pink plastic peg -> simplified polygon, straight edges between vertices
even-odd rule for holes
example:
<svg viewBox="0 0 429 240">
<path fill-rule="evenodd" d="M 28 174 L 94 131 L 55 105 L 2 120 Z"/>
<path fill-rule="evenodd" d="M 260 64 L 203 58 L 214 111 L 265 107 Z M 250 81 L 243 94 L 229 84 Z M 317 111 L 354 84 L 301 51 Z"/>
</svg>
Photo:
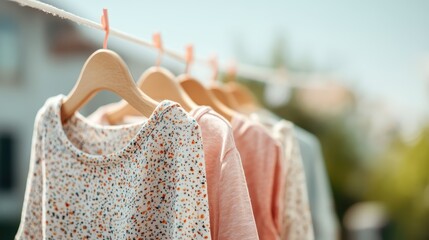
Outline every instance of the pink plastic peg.
<svg viewBox="0 0 429 240">
<path fill-rule="evenodd" d="M 217 80 L 219 70 L 218 63 L 217 55 L 213 55 L 209 60 L 209 62 L 213 70 L 213 81 L 216 82 Z"/>
<path fill-rule="evenodd" d="M 105 35 L 103 44 L 103 48 L 106 49 L 107 49 L 107 43 L 110 30 L 109 23 L 108 15 L 108 11 L 105 7 L 103 10 L 103 15 L 101 17 L 101 23 L 103 28 L 105 32 Z"/>
<path fill-rule="evenodd" d="M 153 41 L 155 48 L 157 48 L 159 50 L 159 54 L 157 59 L 156 66 L 159 67 L 161 63 L 161 58 L 163 51 L 163 47 L 162 43 L 161 34 L 158 32 L 157 32 L 153 34 Z"/>
<path fill-rule="evenodd" d="M 186 47 L 186 52 L 185 59 L 186 63 L 185 74 L 189 74 L 190 64 L 193 62 L 194 58 L 194 49 L 192 44 L 188 44 Z"/>
<path fill-rule="evenodd" d="M 230 81 L 234 80 L 235 77 L 237 73 L 237 62 L 235 60 L 231 60 L 228 68 L 228 76 L 231 78 L 229 79 Z"/>
</svg>

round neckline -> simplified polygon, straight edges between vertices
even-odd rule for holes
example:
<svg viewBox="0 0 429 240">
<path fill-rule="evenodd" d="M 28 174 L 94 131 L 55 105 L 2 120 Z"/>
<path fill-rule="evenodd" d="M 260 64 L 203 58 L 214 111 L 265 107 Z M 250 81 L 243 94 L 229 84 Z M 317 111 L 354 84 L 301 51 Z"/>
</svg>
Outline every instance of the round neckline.
<svg viewBox="0 0 429 240">
<path fill-rule="evenodd" d="M 189 113 L 189 114 L 197 120 L 201 118 L 201 116 L 208 112 L 212 110 L 211 107 L 203 105 L 199 106 L 198 106 L 192 109 Z"/>
<path fill-rule="evenodd" d="M 65 131 L 61 119 L 61 107 L 65 96 L 60 94 L 53 110 L 55 118 L 55 129 L 60 140 L 66 147 L 70 151 L 74 154 L 76 159 L 84 164 L 97 165 L 107 165 L 116 163 L 122 160 L 125 160 L 134 155 L 135 146 L 146 140 L 149 135 L 162 118 L 163 114 L 173 107 L 178 106 L 178 104 L 168 100 L 164 100 L 160 102 L 150 116 L 146 119 L 140 122 L 135 123 L 110 126 L 105 126 L 91 121 L 78 112 L 75 112 L 67 122 L 66 124 L 72 121 L 77 121 L 77 124 L 85 126 L 89 128 L 104 130 L 115 130 L 137 128 L 137 132 L 133 136 L 124 146 L 115 151 L 105 154 L 94 154 L 86 152 L 74 145 L 74 143 L 70 140 Z"/>
</svg>

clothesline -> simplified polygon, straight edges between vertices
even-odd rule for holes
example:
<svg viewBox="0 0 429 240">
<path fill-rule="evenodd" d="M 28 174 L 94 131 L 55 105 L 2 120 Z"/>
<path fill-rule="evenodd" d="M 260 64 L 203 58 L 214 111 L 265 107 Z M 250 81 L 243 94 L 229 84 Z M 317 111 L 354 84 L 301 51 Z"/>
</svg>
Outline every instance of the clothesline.
<svg viewBox="0 0 429 240">
<path fill-rule="evenodd" d="M 302 87 L 306 84 L 307 80 L 319 80 L 327 77 L 319 74 L 299 74 L 287 72 L 285 70 L 254 66 L 240 63 L 237 63 L 235 67 L 237 75 L 257 81 L 267 83 L 300 87 Z M 79 16 L 56 7 L 36 0 L 9 0 L 18 3 L 23 6 L 31 7 L 60 18 L 66 19 L 81 25 L 87 26 L 87 27 L 104 31 L 103 26 L 99 23 L 93 21 Z M 134 36 L 111 27 L 109 34 L 128 41 L 147 47 L 155 49 L 156 48 L 153 43 Z M 167 55 L 179 61 L 186 62 L 185 57 L 173 50 L 167 49 L 163 49 L 163 54 Z M 194 58 L 194 62 L 211 65 L 210 60 L 199 58 Z M 226 72 L 227 67 L 221 65 L 218 70 Z"/>
</svg>

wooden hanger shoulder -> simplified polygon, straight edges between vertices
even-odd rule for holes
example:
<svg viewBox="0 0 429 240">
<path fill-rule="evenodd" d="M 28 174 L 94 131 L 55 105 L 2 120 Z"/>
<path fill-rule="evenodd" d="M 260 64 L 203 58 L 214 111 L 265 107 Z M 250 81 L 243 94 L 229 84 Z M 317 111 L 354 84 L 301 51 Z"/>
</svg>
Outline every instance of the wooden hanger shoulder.
<svg viewBox="0 0 429 240">
<path fill-rule="evenodd" d="M 234 97 L 230 92 L 226 90 L 224 86 L 213 85 L 210 89 L 209 89 L 215 97 L 225 105 L 232 109 L 236 110 L 240 110 L 240 106 L 237 102 Z"/>
<path fill-rule="evenodd" d="M 166 99 L 174 101 L 179 103 L 185 110 L 190 111 L 198 106 L 188 95 L 177 81 L 175 76 L 171 72 L 164 68 L 160 67 L 150 67 L 140 78 L 138 84 L 140 89 L 146 93 L 154 99 L 158 100 L 162 100 Z"/>
<path fill-rule="evenodd" d="M 187 75 L 178 76 L 178 80 L 183 88 L 195 103 L 212 107 L 215 111 L 222 115 L 223 117 L 229 121 L 231 121 L 233 114 L 234 116 L 234 111 L 227 107 L 214 97 L 212 93 L 205 88 L 199 81 Z"/>
<path fill-rule="evenodd" d="M 140 90 L 147 94 L 148 96 L 157 101 L 168 100 L 174 101 L 178 103 L 188 112 L 197 107 L 198 105 L 192 101 L 192 100 L 186 93 L 175 79 L 174 75 L 169 71 L 161 67 L 151 67 L 142 74 L 138 82 L 138 86 Z M 119 107 L 112 110 L 106 113 L 106 117 L 110 123 L 115 124 L 120 123 L 125 116 L 134 116 L 141 115 L 139 111 L 134 108 L 129 104 L 123 103 Z"/>
<path fill-rule="evenodd" d="M 250 90 L 240 84 L 239 84 L 235 82 L 229 82 L 225 84 L 227 91 L 230 92 L 230 95 L 233 96 L 236 101 L 243 109 L 248 109 L 245 111 L 254 111 L 260 108 L 260 105 Z"/>
<path fill-rule="evenodd" d="M 127 66 L 120 56 L 114 52 L 106 49 L 100 49 L 93 53 L 88 59 L 82 69 L 79 79 L 74 87 L 64 100 L 61 109 L 62 122 L 68 119 L 97 93 L 102 90 L 107 90 L 115 93 L 121 97 L 145 116 L 148 117 L 152 114 L 158 103 L 140 91 L 135 84 Z"/>
</svg>

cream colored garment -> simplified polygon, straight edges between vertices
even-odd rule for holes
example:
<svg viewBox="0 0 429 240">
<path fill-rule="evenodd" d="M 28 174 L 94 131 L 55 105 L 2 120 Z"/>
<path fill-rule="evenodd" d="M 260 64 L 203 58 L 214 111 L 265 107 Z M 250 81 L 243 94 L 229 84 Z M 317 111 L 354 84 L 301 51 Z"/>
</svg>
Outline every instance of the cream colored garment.
<svg viewBox="0 0 429 240">
<path fill-rule="evenodd" d="M 233 129 L 236 145 L 241 157 L 246 177 L 256 223 L 260 239 L 267 240 L 280 239 L 281 229 L 282 228 L 283 196 L 285 178 L 282 169 L 283 156 L 280 143 L 273 138 L 270 134 L 263 126 L 240 115 L 234 115 L 231 124 Z"/>
<path fill-rule="evenodd" d="M 282 228 L 282 239 L 287 240 L 314 240 L 314 235 L 313 228 L 306 184 L 306 179 L 299 147 L 299 145 L 293 131 L 293 124 L 283 120 L 274 125 L 272 129 L 273 136 L 281 142 L 282 144 L 285 156 L 285 161 L 284 166 L 286 181 L 285 186 L 283 219 Z"/>
<path fill-rule="evenodd" d="M 194 117 L 200 126 L 202 132 L 207 181 L 210 216 L 210 228 L 213 239 L 258 239 L 258 235 L 254 218 L 246 181 L 240 156 L 235 145 L 231 127 L 227 121 L 208 107 L 200 107 L 190 112 L 190 115 Z M 107 105 L 100 108 L 89 117 L 92 121 L 100 123 L 108 124 L 104 118 L 105 112 L 115 105 Z M 141 121 L 143 117 L 127 116 L 123 120 L 127 122 Z"/>
</svg>

